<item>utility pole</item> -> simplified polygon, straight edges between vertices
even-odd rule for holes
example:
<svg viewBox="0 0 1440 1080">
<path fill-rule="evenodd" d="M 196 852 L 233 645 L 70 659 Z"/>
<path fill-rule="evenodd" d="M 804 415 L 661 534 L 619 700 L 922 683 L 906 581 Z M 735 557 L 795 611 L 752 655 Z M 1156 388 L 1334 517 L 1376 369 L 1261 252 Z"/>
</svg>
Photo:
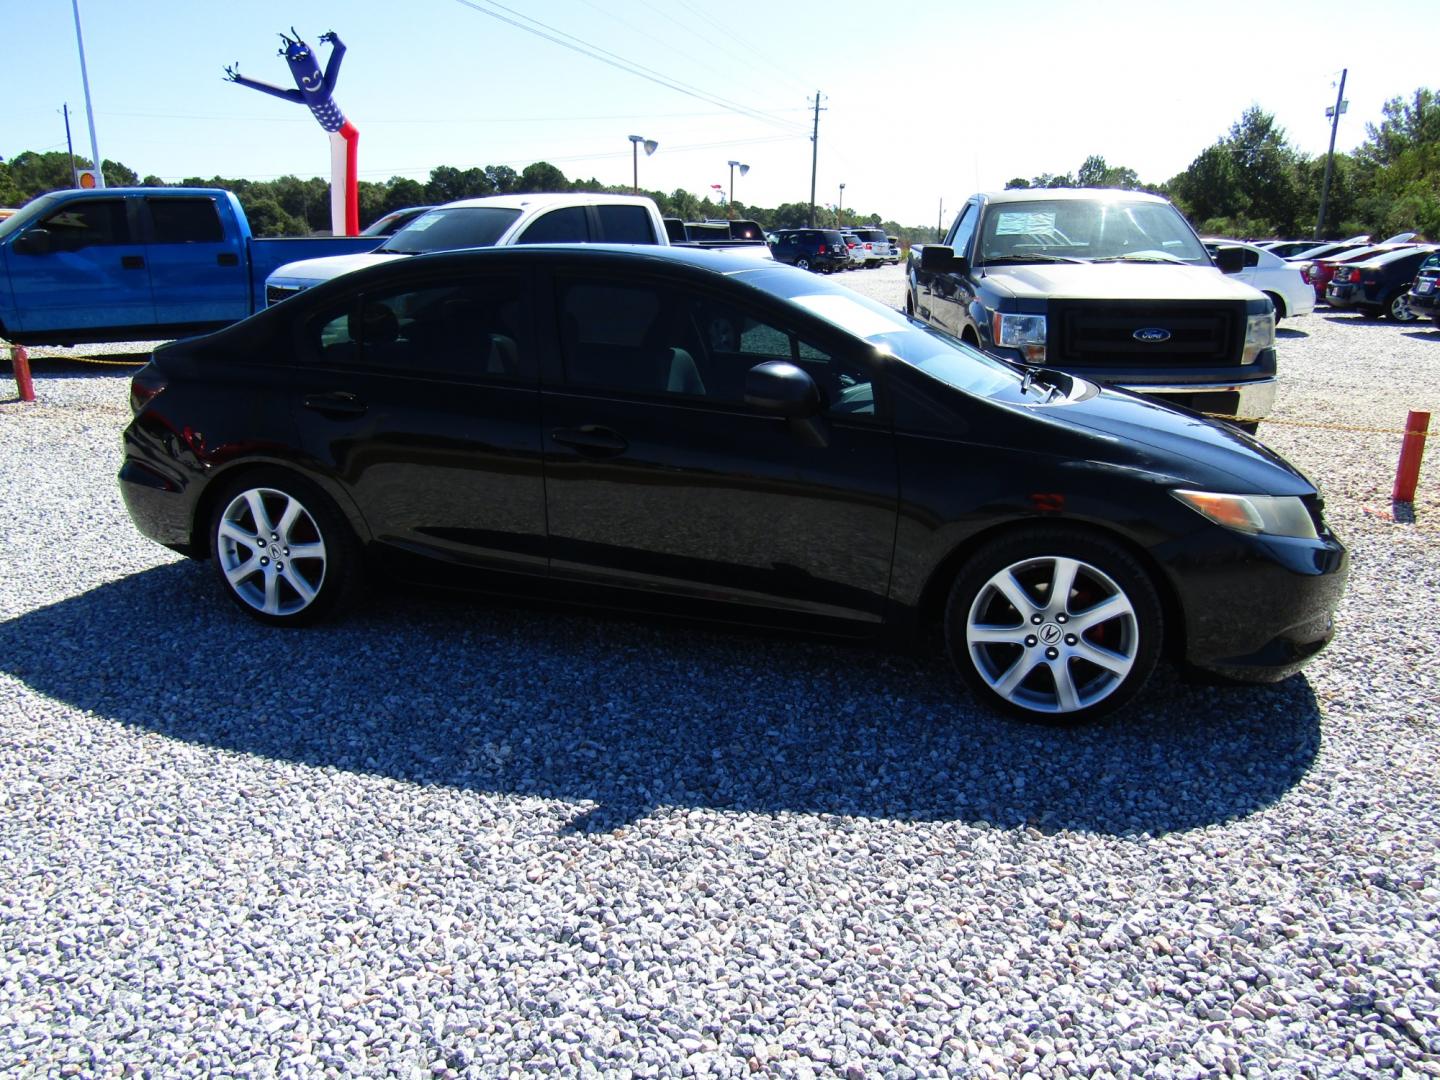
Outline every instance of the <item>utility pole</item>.
<svg viewBox="0 0 1440 1080">
<path fill-rule="evenodd" d="M 62 108 L 67 139 L 67 151 L 70 162 L 72 185 L 77 183 L 71 131 L 68 116 L 68 103 L 62 103 Z"/>
<path fill-rule="evenodd" d="M 817 90 L 814 103 L 814 126 L 812 136 L 812 181 L 810 199 L 810 206 L 808 223 L 809 227 L 815 227 L 815 205 L 816 183 L 818 160 L 818 130 L 819 114 L 822 110 L 820 105 L 821 93 Z"/>
<path fill-rule="evenodd" d="M 1317 223 L 1314 239 L 1322 239 L 1333 164 L 1333 156 L 1340 115 L 1345 111 L 1344 90 L 1348 69 L 1342 69 L 1336 103 L 1331 113 L 1332 127 L 1324 172 Z"/>
<path fill-rule="evenodd" d="M 936 243 L 939 243 L 943 238 L 943 197 L 939 198 L 939 209 L 937 215 L 937 230 Z"/>
</svg>

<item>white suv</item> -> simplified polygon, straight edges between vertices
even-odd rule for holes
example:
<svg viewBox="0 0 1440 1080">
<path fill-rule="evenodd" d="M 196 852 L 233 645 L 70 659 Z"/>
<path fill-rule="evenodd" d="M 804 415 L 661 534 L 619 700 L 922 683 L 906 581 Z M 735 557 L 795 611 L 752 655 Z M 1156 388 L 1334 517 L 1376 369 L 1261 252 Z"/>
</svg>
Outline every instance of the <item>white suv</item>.
<svg viewBox="0 0 1440 1080">
<path fill-rule="evenodd" d="M 370 253 L 295 261 L 277 268 L 266 280 L 267 305 L 334 277 L 399 256 L 454 249 L 525 244 L 595 242 L 668 245 L 665 224 L 653 200 L 645 197 L 601 194 L 565 193 L 502 195 L 459 200 L 430 210 L 401 229 Z"/>
<path fill-rule="evenodd" d="M 861 226 L 850 229 L 860 238 L 864 246 L 865 266 L 870 267 L 881 265 L 890 260 L 891 249 L 888 236 L 881 228 Z"/>
</svg>

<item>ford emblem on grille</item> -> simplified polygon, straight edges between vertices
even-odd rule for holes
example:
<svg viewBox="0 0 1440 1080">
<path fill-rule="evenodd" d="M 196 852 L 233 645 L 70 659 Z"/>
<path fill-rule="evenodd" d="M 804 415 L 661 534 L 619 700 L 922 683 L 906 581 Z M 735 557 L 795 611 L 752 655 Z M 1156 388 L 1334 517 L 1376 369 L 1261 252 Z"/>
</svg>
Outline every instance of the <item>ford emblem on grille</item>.
<svg viewBox="0 0 1440 1080">
<path fill-rule="evenodd" d="M 1132 335 L 1135 340 L 1145 343 L 1163 343 L 1171 338 L 1171 332 L 1162 328 L 1151 327 L 1138 329 Z"/>
</svg>

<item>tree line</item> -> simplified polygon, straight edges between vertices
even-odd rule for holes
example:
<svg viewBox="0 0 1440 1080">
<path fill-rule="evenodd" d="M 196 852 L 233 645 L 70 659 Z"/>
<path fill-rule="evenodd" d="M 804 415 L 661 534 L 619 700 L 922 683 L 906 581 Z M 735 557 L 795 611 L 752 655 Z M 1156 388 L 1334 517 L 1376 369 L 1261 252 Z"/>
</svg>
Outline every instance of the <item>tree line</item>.
<svg viewBox="0 0 1440 1080">
<path fill-rule="evenodd" d="M 1158 185 L 1141 182 L 1135 171 L 1092 154 L 1075 172 L 1013 178 L 1006 187 L 1108 187 L 1150 191 L 1170 197 L 1203 235 L 1305 237 L 1315 233 L 1326 158 L 1305 155 L 1292 146 L 1272 115 L 1252 105 L 1227 132 L 1199 153 L 1185 171 Z M 1380 124 L 1367 124 L 1365 141 L 1353 152 L 1335 155 L 1322 234 L 1327 237 L 1412 231 L 1440 239 L 1440 94 L 1425 88 L 1385 103 Z M 395 209 L 494 194 L 574 191 L 628 193 L 630 187 L 569 178 L 554 165 L 540 160 L 518 172 L 506 166 L 436 167 L 425 182 L 398 176 L 384 182 L 359 182 L 360 218 L 366 224 Z M 285 176 L 267 182 L 217 177 L 187 177 L 179 186 L 221 187 L 236 193 L 257 236 L 295 236 L 329 229 L 329 181 Z M 17 206 L 44 192 L 73 186 L 72 159 L 63 152 L 25 152 L 0 165 L 0 206 Z M 816 225 L 875 225 L 909 242 L 933 240 L 931 226 L 905 226 L 876 214 L 816 206 Z M 675 192 L 645 191 L 666 215 L 693 221 L 726 216 L 725 204 L 678 188 Z M 809 222 L 810 204 L 798 201 L 768 208 L 735 202 L 734 212 L 769 229 L 803 226 Z M 102 167 L 107 185 L 173 186 L 152 175 L 142 178 L 123 163 L 105 160 Z M 90 161 L 76 156 L 74 168 L 91 168 Z"/>
<path fill-rule="evenodd" d="M 1253 105 L 1215 142 L 1200 152 L 1185 171 L 1159 185 L 1142 184 L 1132 169 L 1109 167 L 1102 156 L 1089 156 L 1076 174 L 1052 174 L 1012 179 L 1006 187 L 1104 186 L 1152 191 L 1172 199 L 1202 235 L 1303 238 L 1315 235 L 1325 171 L 1326 156 L 1308 156 L 1295 149 L 1272 115 Z M 1365 141 L 1351 153 L 1335 153 L 1322 236 L 1330 239 L 1365 233 L 1380 237 L 1411 230 L 1431 239 L 1440 239 L 1440 94 L 1422 87 L 1407 98 L 1396 97 L 1384 104 L 1380 124 L 1367 124 Z"/>
</svg>

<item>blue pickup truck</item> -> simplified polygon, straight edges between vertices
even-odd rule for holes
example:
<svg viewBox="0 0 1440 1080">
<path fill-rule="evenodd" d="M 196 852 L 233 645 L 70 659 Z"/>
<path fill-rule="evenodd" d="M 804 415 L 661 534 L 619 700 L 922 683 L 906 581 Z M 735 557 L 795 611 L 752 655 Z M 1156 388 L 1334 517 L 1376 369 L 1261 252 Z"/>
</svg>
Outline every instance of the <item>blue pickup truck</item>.
<svg viewBox="0 0 1440 1080">
<path fill-rule="evenodd" d="M 0 339 L 24 345 L 170 339 L 229 325 L 264 307 L 264 280 L 277 266 L 302 259 L 369 251 L 383 241 L 381 236 L 253 239 L 244 211 L 232 192 L 207 188 L 114 188 L 97 190 L 64 190 L 40 196 L 0 223 Z"/>
</svg>

